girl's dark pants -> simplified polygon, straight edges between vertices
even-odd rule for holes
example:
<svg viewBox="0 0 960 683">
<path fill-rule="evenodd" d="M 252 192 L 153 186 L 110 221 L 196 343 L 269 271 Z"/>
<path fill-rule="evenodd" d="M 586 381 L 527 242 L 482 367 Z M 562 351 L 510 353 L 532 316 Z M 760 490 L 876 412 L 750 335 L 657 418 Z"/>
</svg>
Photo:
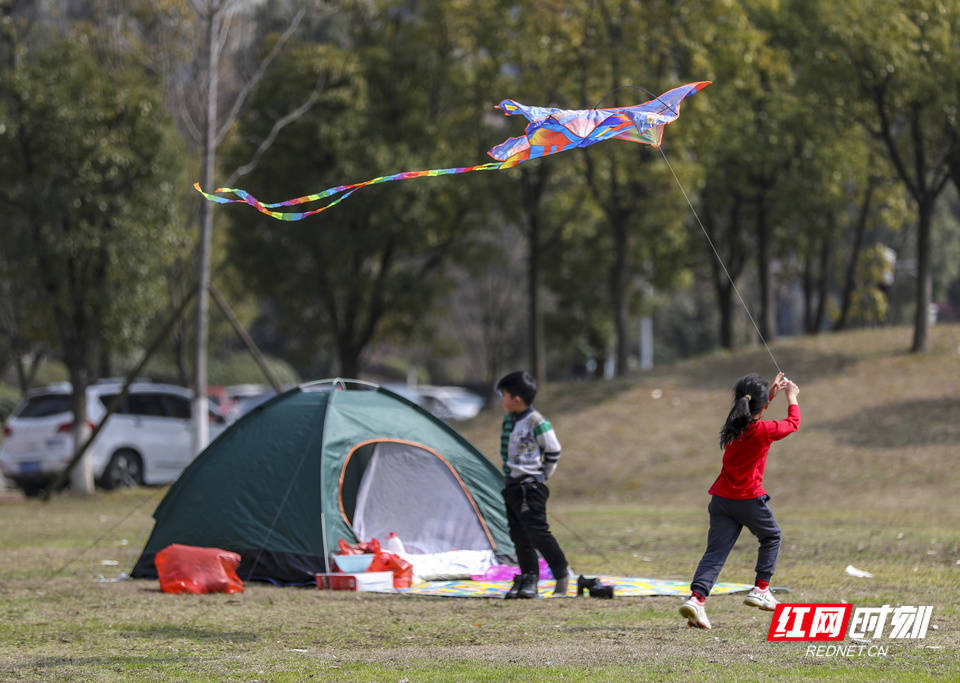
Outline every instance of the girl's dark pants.
<svg viewBox="0 0 960 683">
<path fill-rule="evenodd" d="M 696 570 L 690 589 L 706 598 L 709 594 L 717 579 L 728 555 L 738 538 L 743 527 L 747 527 L 759 542 L 758 556 L 755 570 L 757 579 L 769 581 L 774 572 L 778 558 L 781 541 L 781 530 L 768 505 L 769 496 L 765 495 L 758 498 L 743 500 L 733 500 L 713 495 L 708 507 L 710 522 L 706 550 Z"/>
<path fill-rule="evenodd" d="M 555 577 L 566 576 L 568 569 L 566 558 L 549 528 L 546 517 L 546 504 L 549 493 L 547 486 L 531 478 L 517 483 L 509 482 L 502 492 L 506 505 L 510 536 L 514 544 L 519 566 L 522 572 L 539 576 L 539 566 L 537 551 L 543 556 Z"/>
</svg>

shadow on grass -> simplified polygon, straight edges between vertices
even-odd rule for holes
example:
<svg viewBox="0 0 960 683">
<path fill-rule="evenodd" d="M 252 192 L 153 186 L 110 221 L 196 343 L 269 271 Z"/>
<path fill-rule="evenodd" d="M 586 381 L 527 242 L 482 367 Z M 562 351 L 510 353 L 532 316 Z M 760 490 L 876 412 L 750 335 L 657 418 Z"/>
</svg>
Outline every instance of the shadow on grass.
<svg viewBox="0 0 960 683">
<path fill-rule="evenodd" d="M 166 625 L 145 625 L 121 633 L 125 636 L 133 638 L 151 638 L 164 639 L 179 638 L 201 642 L 227 642 L 231 643 L 252 642 L 258 640 L 260 636 L 254 632 L 236 631 L 225 631 L 206 629 L 200 629 L 179 625 Z"/>
<path fill-rule="evenodd" d="M 196 662 L 196 657 L 179 654 L 172 654 L 168 656 L 159 656 L 145 657 L 132 655 L 100 656 L 53 656 L 30 659 L 17 664 L 15 669 L 19 677 L 28 673 L 43 674 L 43 677 L 59 678 L 66 681 L 72 678 L 85 678 L 81 672 L 98 671 L 111 671 L 115 676 L 118 671 L 123 669 L 141 675 L 144 670 L 151 669 L 162 671 L 172 666 L 186 667 Z"/>
<path fill-rule="evenodd" d="M 846 445 L 885 449 L 900 449 L 915 446 L 943 445 L 960 443 L 960 398 L 947 398 L 894 402 L 863 410 L 850 417 L 813 426 L 815 430 L 837 433 L 837 440 Z"/>
</svg>

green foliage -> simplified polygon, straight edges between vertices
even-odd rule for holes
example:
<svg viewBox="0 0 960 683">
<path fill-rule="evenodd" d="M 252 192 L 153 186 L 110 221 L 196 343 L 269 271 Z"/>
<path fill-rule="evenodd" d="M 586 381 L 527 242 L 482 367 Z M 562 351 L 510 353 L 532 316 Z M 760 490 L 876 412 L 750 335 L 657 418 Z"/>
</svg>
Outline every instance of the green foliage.
<svg viewBox="0 0 960 683">
<path fill-rule="evenodd" d="M 268 380 L 247 350 L 212 353 L 208 359 L 208 385 L 269 384 Z M 151 359 L 143 371 L 143 375 L 153 380 L 180 383 L 179 371 L 171 358 L 158 355 Z M 273 375 L 283 387 L 299 383 L 301 379 L 295 369 L 283 359 L 265 355 L 263 359 Z M 124 365 L 121 369 L 121 375 L 129 369 Z"/>
<path fill-rule="evenodd" d="M 7 418 L 17 406 L 21 399 L 21 394 L 17 388 L 8 384 L 0 382 L 0 423 L 5 422 Z"/>
<path fill-rule="evenodd" d="M 827 311 L 843 288 L 858 245 L 891 244 L 902 262 L 912 258 L 917 188 L 948 181 L 930 162 L 958 153 L 960 4 L 955 0 L 884 0 L 835 4 L 824 0 L 650 1 L 577 0 L 562 2 L 351 0 L 305 15 L 298 37 L 281 51 L 226 138 L 221 167 L 225 172 L 247 163 L 276 123 L 318 89 L 315 106 L 287 127 L 239 184 L 268 202 L 394 171 L 476 164 L 494 143 L 520 133 L 524 122 L 491 109 L 502 98 L 572 108 L 633 104 L 681 82 L 712 79 L 715 85 L 684 103 L 682 120 L 666 130 L 663 148 L 733 276 L 743 285 L 754 281 L 757 218 L 765 215 L 771 241 L 769 258 L 782 266 L 772 286 L 825 283 Z M 430 368 L 461 349 L 481 368 L 522 361 L 528 285 L 522 271 L 529 242 L 540 258 L 540 296 L 551 375 L 606 354 L 625 329 L 630 343 L 639 317 L 657 311 L 658 347 L 680 355 L 702 350 L 715 340 L 706 328 L 724 316 L 704 312 L 726 279 L 658 151 L 616 141 L 505 171 L 370 187 L 329 212 L 299 224 L 278 224 L 243 207 L 218 207 L 213 260 L 227 262 L 214 279 L 246 326 L 258 328 L 269 351 L 296 363 L 301 372 L 357 368 L 369 348 Z M 191 97 L 204 66 L 192 58 L 202 22 L 187 0 L 135 0 L 122 6 L 98 0 L 63 14 L 55 3 L 4 5 L 0 36 L 0 197 L 7 221 L 0 239 L 0 365 L 53 344 L 52 355 L 91 366 L 95 357 L 131 358 L 154 331 L 145 329 L 193 278 L 193 266 L 173 263 L 188 246 L 183 145 L 163 109 L 172 107 L 195 138 L 201 114 Z M 252 47 L 267 55 L 297 1 L 240 6 L 221 58 L 224 103 L 256 67 Z M 856 324 L 903 321 L 915 305 L 908 295 L 916 283 L 902 272 L 886 300 L 859 264 Z M 932 212 L 932 292 L 938 302 L 956 276 L 958 222 L 946 194 Z M 211 306 L 212 357 L 231 358 L 238 345 L 232 330 Z M 163 362 L 186 379 L 193 359 L 183 352 Z M 175 353 L 190 344 L 192 321 L 175 333 Z M 449 296 L 452 287 L 476 287 L 493 280 L 480 294 Z M 484 308 L 484 296 L 512 314 L 508 321 Z M 177 67 L 163 96 L 159 76 L 173 62 Z M 469 335 L 464 330 L 458 304 L 475 316 Z M 885 141 L 881 117 L 888 116 L 890 139 Z"/>
<path fill-rule="evenodd" d="M 582 368 L 591 360 L 599 360 L 601 365 L 608 353 L 614 337 L 613 323 L 609 308 L 608 290 L 605 284 L 605 270 L 609 265 L 610 255 L 594 234 L 580 226 L 575 226 L 563 240 L 563 254 L 545 274 L 545 283 L 555 295 L 554 309 L 546 315 L 547 340 L 552 367 L 565 369 Z"/>
<path fill-rule="evenodd" d="M 864 250 L 857 265 L 857 281 L 859 285 L 854 293 L 851 314 L 853 320 L 865 325 L 878 325 L 886 320 L 888 309 L 888 294 L 884 291 L 893 278 L 893 268 L 889 248 L 878 244 Z"/>
<path fill-rule="evenodd" d="M 478 217 L 471 210 L 475 179 L 466 177 L 457 181 L 440 179 L 429 183 L 411 181 L 392 187 L 374 186 L 313 221 L 282 227 L 248 211 L 237 211 L 232 232 L 231 257 L 245 272 L 252 291 L 275 300 L 283 327 L 293 338 L 296 357 L 306 362 L 317 353 L 318 341 L 336 353 L 343 374 L 356 373 L 359 357 L 373 339 L 407 339 L 422 325 L 436 296 L 446 288 L 445 263 L 468 258 Z M 456 61 L 439 60 L 434 50 L 423 50 L 425 43 L 445 50 L 443 17 L 368 15 L 362 4 L 351 8 L 350 50 L 326 44 L 301 44 L 278 59 L 239 122 L 236 140 L 226 155 L 229 162 L 240 160 L 270 130 L 277 111 L 285 111 L 303 98 L 303 83 L 325 82 L 317 103 L 308 113 L 282 131 L 270 153 L 250 176 L 247 184 L 264 197 L 287 196 L 353 180 L 405 170 L 434 167 L 446 160 L 473 158 L 469 137 L 459 134 L 474 122 L 464 120 L 464 107 L 453 95 L 460 82 Z"/>
<path fill-rule="evenodd" d="M 145 323 L 162 304 L 157 295 L 163 267 L 180 248 L 183 236 L 176 220 L 180 160 L 178 139 L 155 86 L 136 61 L 108 53 L 86 33 L 78 30 L 68 38 L 55 38 L 31 51 L 17 68 L 4 72 L 0 84 L 0 154 L 5 160 L 0 175 L 0 201 L 6 208 L 6 229 L 2 237 L 4 252 L 31 254 L 31 258 L 6 263 L 8 276 L 32 284 L 18 292 L 18 312 L 25 335 L 52 344 L 74 368 L 89 368 L 97 348 L 123 350 L 139 340 Z"/>
<path fill-rule="evenodd" d="M 946 189 L 944 200 L 939 206 L 934 219 L 933 234 L 933 299 L 941 303 L 946 297 L 946 291 L 950 284 L 960 277 L 960 192 L 960 188 L 950 188 Z"/>
<path fill-rule="evenodd" d="M 69 381 L 69 373 L 67 368 L 63 362 L 49 358 L 45 358 L 38 368 L 34 382 L 36 386 L 56 383 L 60 382 Z"/>
<path fill-rule="evenodd" d="M 248 352 L 244 351 L 234 353 L 221 357 L 212 357 L 209 361 L 209 380 L 211 384 L 228 385 L 250 383 L 268 384 L 262 372 Z M 271 373 L 282 386 L 289 386 L 300 382 L 297 372 L 286 362 L 281 359 L 267 356 L 264 360 Z"/>
</svg>

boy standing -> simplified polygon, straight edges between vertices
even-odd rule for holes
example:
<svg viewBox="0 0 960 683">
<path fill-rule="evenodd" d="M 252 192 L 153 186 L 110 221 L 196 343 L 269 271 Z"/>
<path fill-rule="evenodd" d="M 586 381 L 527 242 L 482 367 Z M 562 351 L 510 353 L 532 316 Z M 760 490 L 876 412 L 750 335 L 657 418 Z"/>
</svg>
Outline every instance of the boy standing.
<svg viewBox="0 0 960 683">
<path fill-rule="evenodd" d="M 555 471 L 561 452 L 561 447 L 550 423 L 532 407 L 537 389 L 536 381 L 524 370 L 505 375 L 496 385 L 505 413 L 501 443 L 501 455 L 504 463 L 505 487 L 502 493 L 506 504 L 510 535 L 515 547 L 521 574 L 516 577 L 505 599 L 534 598 L 538 593 L 539 567 L 537 551 L 544 557 L 556 580 L 554 595 L 566 595 L 569 577 L 567 560 L 547 525 L 546 504 L 549 492 L 545 482 Z"/>
</svg>

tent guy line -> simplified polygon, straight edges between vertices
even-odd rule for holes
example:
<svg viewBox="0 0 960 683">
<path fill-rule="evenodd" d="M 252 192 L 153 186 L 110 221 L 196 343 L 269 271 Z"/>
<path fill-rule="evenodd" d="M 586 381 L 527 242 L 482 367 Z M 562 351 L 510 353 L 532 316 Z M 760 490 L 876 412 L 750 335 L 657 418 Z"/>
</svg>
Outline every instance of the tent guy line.
<svg viewBox="0 0 960 683">
<path fill-rule="evenodd" d="M 121 518 L 104 532 L 85 548 L 71 557 L 67 562 L 47 575 L 46 581 L 53 579 L 59 575 L 75 562 L 83 557 L 92 549 L 100 544 L 104 539 L 132 516 L 136 512 L 146 504 L 157 499 L 162 491 L 162 488 L 145 497 L 130 509 L 126 515 Z"/>
</svg>

